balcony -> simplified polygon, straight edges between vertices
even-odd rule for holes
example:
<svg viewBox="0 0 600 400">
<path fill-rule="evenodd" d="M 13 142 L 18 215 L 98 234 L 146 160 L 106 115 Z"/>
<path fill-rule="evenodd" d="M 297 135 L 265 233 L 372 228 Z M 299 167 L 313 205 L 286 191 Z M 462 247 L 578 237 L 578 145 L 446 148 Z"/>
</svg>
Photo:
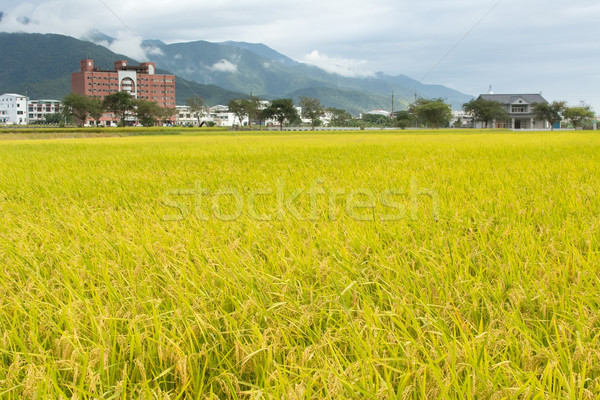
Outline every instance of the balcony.
<svg viewBox="0 0 600 400">
<path fill-rule="evenodd" d="M 530 109 L 529 106 L 518 105 L 514 105 L 510 107 L 510 113 L 513 114 L 525 114 L 530 113 Z"/>
</svg>

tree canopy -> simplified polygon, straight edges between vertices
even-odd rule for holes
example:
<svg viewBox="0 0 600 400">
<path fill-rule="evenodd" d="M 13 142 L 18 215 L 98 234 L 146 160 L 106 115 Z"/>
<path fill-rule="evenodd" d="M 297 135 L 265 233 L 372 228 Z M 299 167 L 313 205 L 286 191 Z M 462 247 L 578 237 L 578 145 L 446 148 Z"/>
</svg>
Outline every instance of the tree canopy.
<svg viewBox="0 0 600 400">
<path fill-rule="evenodd" d="M 154 126 L 156 122 L 161 120 L 171 115 L 167 114 L 172 114 L 172 110 L 162 108 L 155 102 L 150 101 L 142 99 L 135 99 L 135 106 L 137 117 L 139 121 L 143 126 L 148 127 Z"/>
<path fill-rule="evenodd" d="M 463 105 L 463 110 L 467 113 L 472 116 L 475 121 L 479 121 L 484 123 L 486 128 L 490 126 L 488 125 L 495 120 L 504 120 L 508 118 L 508 115 L 504 107 L 504 105 L 496 101 L 479 98 L 477 99 L 473 99 Z"/>
<path fill-rule="evenodd" d="M 303 117 L 311 120 L 312 131 L 314 129 L 316 124 L 319 119 L 324 115 L 325 111 L 324 107 L 321 105 L 320 100 L 316 98 L 300 96 L 300 106 L 302 109 L 302 115 Z"/>
<path fill-rule="evenodd" d="M 585 104 L 580 105 L 582 106 L 570 107 L 565 107 L 563 114 L 564 118 L 570 121 L 575 129 L 581 128 L 595 117 L 595 115 L 590 106 Z"/>
<path fill-rule="evenodd" d="M 95 122 L 97 127 L 98 123 L 104 112 L 103 102 L 100 97 L 92 97 L 88 99 L 88 107 L 89 115 Z"/>
<path fill-rule="evenodd" d="M 364 113 L 361 118 L 363 122 L 369 125 L 377 126 L 381 126 L 388 125 L 390 122 L 390 118 L 384 115 L 378 114 Z"/>
<path fill-rule="evenodd" d="M 415 103 L 413 103 L 412 108 L 414 115 L 421 121 L 436 129 L 448 124 L 452 118 L 452 114 L 450 106 L 445 103 L 443 99 L 440 98 L 436 99 L 417 99 Z"/>
<path fill-rule="evenodd" d="M 199 127 L 201 123 L 200 121 L 205 112 L 206 106 L 204 98 L 196 95 L 195 96 L 186 98 L 186 103 L 190 109 L 191 113 L 196 117 Z"/>
<path fill-rule="evenodd" d="M 554 128 L 554 124 L 561 121 L 563 118 L 563 114 L 565 110 L 566 104 L 564 101 L 554 101 L 551 103 L 536 103 L 532 104 L 533 108 L 533 114 L 535 118 L 541 120 L 545 120 L 549 122 L 551 126 L 551 130 L 555 129 Z"/>
<path fill-rule="evenodd" d="M 240 127 L 243 123 L 243 121 L 249 114 L 249 101 L 246 99 L 242 99 L 234 98 L 228 102 L 227 106 L 229 111 L 235 115 L 239 122 Z"/>
<path fill-rule="evenodd" d="M 135 116 L 142 125 L 147 126 L 154 126 L 157 121 L 168 119 L 175 113 L 175 109 L 162 108 L 155 102 L 142 99 L 136 99 L 126 92 L 117 92 L 106 96 L 103 101 L 98 97 L 87 97 L 79 94 L 71 93 L 63 98 L 63 118 L 68 119 L 73 118 L 79 126 L 83 126 L 88 118 L 93 119 L 97 125 L 99 120 L 106 111 L 114 113 L 120 119 L 119 124 L 123 126 L 127 115 Z"/>
<path fill-rule="evenodd" d="M 283 99 L 277 99 L 273 100 L 269 106 L 263 110 L 263 115 L 267 118 L 273 118 L 278 122 L 280 126 L 281 131 L 283 127 L 283 123 L 287 120 L 288 121 L 292 121 L 299 118 L 298 113 L 296 109 L 292 100 L 293 99 L 285 98 Z"/>
<path fill-rule="evenodd" d="M 72 116 L 78 126 L 83 126 L 85 123 L 90 113 L 90 99 L 86 96 L 74 93 L 70 93 L 62 99 L 63 108 L 63 112 L 68 116 Z"/>
<path fill-rule="evenodd" d="M 331 107 L 326 110 L 330 115 L 330 125 L 335 126 L 343 127 L 348 125 L 352 119 L 352 115 L 345 110 L 339 108 Z"/>
<path fill-rule="evenodd" d="M 262 115 L 264 107 L 260 98 L 252 95 L 248 96 L 247 103 L 246 103 L 249 121 L 249 126 L 251 126 L 253 121 L 256 120 L 259 122 L 259 125 L 262 125 L 263 115 Z"/>
<path fill-rule="evenodd" d="M 395 113 L 395 117 L 394 121 L 396 126 L 402 128 L 400 129 L 404 129 L 410 126 L 413 119 L 413 118 L 407 110 L 403 110 Z"/>
<path fill-rule="evenodd" d="M 119 119 L 119 125 L 124 126 L 126 117 L 128 113 L 134 111 L 135 107 L 135 102 L 133 98 L 130 93 L 121 91 L 110 94 L 105 97 L 103 101 L 103 105 L 106 110 L 115 114 Z"/>
</svg>

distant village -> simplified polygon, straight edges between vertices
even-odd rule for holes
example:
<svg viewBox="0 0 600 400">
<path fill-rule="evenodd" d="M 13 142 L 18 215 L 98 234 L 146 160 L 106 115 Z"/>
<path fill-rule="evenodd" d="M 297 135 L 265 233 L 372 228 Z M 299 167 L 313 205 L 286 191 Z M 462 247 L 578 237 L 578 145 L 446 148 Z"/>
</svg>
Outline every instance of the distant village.
<svg viewBox="0 0 600 400">
<path fill-rule="evenodd" d="M 141 63 L 138 67 L 129 65 L 123 60 L 115 61 L 113 70 L 95 69 L 93 59 L 83 59 L 80 65 L 80 70 L 71 74 L 71 92 L 78 95 L 102 100 L 113 93 L 126 92 L 133 98 L 152 102 L 168 112 L 155 120 L 156 125 L 239 127 L 257 126 L 276 127 L 279 123 L 276 118 L 254 120 L 250 113 L 243 114 L 231 109 L 231 105 L 217 105 L 209 107 L 199 107 L 192 104 L 176 105 L 175 75 L 156 74 L 154 62 Z M 442 125 L 437 127 L 470 128 L 488 128 L 522 130 L 540 130 L 578 128 L 598 129 L 598 118 L 587 108 L 586 123 L 578 123 L 564 118 L 554 119 L 550 117 L 541 119 L 534 111 L 535 104 L 550 104 L 539 94 L 495 94 L 491 91 L 480 95 L 476 101 L 490 101 L 500 104 L 504 112 L 503 117 L 491 120 L 480 118 L 471 110 L 450 110 Z M 61 100 L 49 99 L 30 100 L 27 95 L 12 93 L 0 94 L 0 125 L 65 124 L 68 108 Z M 407 114 L 407 122 L 411 110 L 394 111 L 393 99 L 390 110 L 378 109 L 365 112 L 354 119 L 354 123 L 341 124 L 339 113 L 344 110 L 322 108 L 318 120 L 318 126 L 328 128 L 339 126 L 359 128 L 366 122 L 378 126 L 399 126 L 392 123 L 402 120 L 401 113 Z M 87 115 L 80 125 L 110 127 L 119 125 L 120 117 L 114 113 L 104 111 L 97 119 Z M 308 117 L 301 106 L 294 105 L 297 117 L 294 128 L 315 126 L 315 118 Z M 131 113 L 122 124 L 137 126 L 143 125 L 137 115 Z M 264 109 L 270 106 L 270 101 L 260 100 L 257 107 Z M 402 128 L 418 127 L 417 122 L 407 123 Z"/>
</svg>

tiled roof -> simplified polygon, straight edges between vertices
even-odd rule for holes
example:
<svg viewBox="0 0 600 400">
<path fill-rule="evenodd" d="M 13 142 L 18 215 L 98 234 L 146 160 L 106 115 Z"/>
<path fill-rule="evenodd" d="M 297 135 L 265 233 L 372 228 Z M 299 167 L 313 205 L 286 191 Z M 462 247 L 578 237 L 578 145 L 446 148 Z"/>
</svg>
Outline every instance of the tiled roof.
<svg viewBox="0 0 600 400">
<path fill-rule="evenodd" d="M 535 103 L 548 103 L 540 94 L 480 94 L 479 98 L 496 101 L 503 104 L 511 104 L 516 103 L 519 99 L 523 99 L 526 103 L 530 104 Z"/>
</svg>

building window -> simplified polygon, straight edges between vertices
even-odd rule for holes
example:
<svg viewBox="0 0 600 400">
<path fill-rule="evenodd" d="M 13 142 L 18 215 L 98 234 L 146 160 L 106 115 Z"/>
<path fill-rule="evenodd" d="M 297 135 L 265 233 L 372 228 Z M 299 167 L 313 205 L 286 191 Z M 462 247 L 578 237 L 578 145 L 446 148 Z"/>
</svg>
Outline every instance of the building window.
<svg viewBox="0 0 600 400">
<path fill-rule="evenodd" d="M 513 105 L 511 108 L 511 112 L 514 113 L 526 113 L 527 111 L 527 106 L 525 105 Z"/>
</svg>

